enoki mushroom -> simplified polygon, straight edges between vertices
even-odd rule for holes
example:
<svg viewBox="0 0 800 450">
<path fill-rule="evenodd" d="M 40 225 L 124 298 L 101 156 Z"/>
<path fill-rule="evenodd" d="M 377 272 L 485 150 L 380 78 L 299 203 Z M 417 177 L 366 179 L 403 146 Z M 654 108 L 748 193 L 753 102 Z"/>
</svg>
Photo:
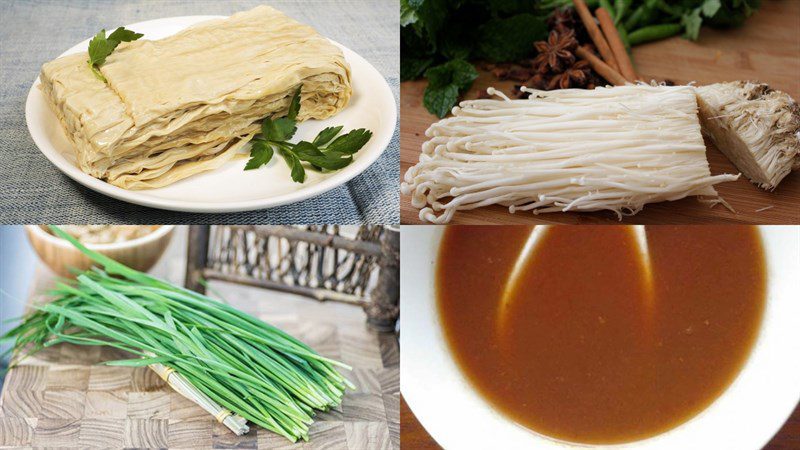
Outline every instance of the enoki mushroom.
<svg viewBox="0 0 800 450">
<path fill-rule="evenodd" d="M 517 211 L 547 212 L 611 210 L 621 217 L 639 212 L 645 204 L 694 196 L 719 199 L 713 184 L 737 179 L 738 175 L 711 175 L 706 158 L 693 86 L 653 86 L 640 84 L 587 90 L 569 89 L 546 92 L 524 89 L 531 94 L 528 100 L 511 100 L 491 87 L 488 92 L 501 98 L 465 101 L 453 109 L 453 116 L 433 124 L 425 133 L 430 139 L 424 144 L 418 163 L 407 171 L 400 189 L 420 211 L 420 220 L 438 223 L 449 223 L 455 212 L 495 204 L 506 206 L 512 214 Z"/>
</svg>

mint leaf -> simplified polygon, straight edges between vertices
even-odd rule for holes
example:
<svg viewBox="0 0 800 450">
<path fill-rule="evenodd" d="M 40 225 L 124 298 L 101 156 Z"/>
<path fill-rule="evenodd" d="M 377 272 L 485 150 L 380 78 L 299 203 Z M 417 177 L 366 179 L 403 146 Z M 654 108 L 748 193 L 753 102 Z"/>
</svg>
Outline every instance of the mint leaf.
<svg viewBox="0 0 800 450">
<path fill-rule="evenodd" d="M 401 81 L 413 80 L 422 76 L 426 69 L 428 69 L 435 60 L 432 58 L 423 58 L 403 57 L 401 60 Z"/>
<path fill-rule="evenodd" d="M 503 19 L 492 19 L 481 26 L 478 30 L 479 37 L 476 52 L 478 57 L 487 59 L 494 62 L 516 61 L 530 55 L 534 52 L 533 42 L 545 39 L 547 35 L 547 26 L 543 19 L 528 13 L 522 13 Z"/>
<path fill-rule="evenodd" d="M 712 17 L 719 11 L 722 6 L 720 0 L 705 0 L 701 6 L 703 15 L 707 17 Z"/>
<path fill-rule="evenodd" d="M 319 132 L 313 141 L 313 145 L 322 146 L 326 144 L 332 140 L 343 128 L 343 126 L 339 126 L 337 127 L 328 127 Z"/>
<path fill-rule="evenodd" d="M 400 0 L 400 23 L 401 27 L 415 23 L 418 19 L 415 8 L 414 7 L 409 0 Z"/>
<path fill-rule="evenodd" d="M 473 65 L 463 60 L 456 59 L 427 70 L 425 75 L 429 82 L 429 86 L 433 86 L 435 88 L 444 87 L 452 83 L 461 90 L 467 90 L 479 74 Z"/>
<path fill-rule="evenodd" d="M 134 31 L 126 29 L 123 27 L 119 27 L 107 37 L 110 40 L 117 41 L 117 43 L 122 42 L 129 42 L 137 40 L 143 36 L 143 34 L 134 32 Z"/>
<path fill-rule="evenodd" d="M 326 151 L 335 152 L 351 155 L 355 153 L 363 147 L 369 140 L 372 136 L 372 132 L 363 128 L 359 129 L 353 130 L 346 134 L 338 137 L 326 147 Z"/>
<path fill-rule="evenodd" d="M 298 115 L 300 107 L 301 91 L 302 85 L 297 88 L 297 89 L 291 100 L 288 112 L 286 117 L 290 120 L 294 121 Z"/>
<path fill-rule="evenodd" d="M 423 103 L 427 110 L 440 118 L 445 117 L 456 103 L 458 99 L 458 87 L 454 84 L 450 84 L 443 87 L 433 87 L 429 85 L 424 92 Z"/>
<path fill-rule="evenodd" d="M 268 163 L 272 159 L 274 151 L 271 145 L 265 141 L 260 139 L 254 139 L 251 146 L 250 159 L 247 163 L 244 170 L 252 170 Z"/>
<path fill-rule="evenodd" d="M 456 85 L 461 91 L 467 90 L 471 86 L 473 81 L 478 77 L 478 73 L 472 64 L 462 60 L 453 60 L 448 64 L 452 71 L 452 83 Z"/>
<path fill-rule="evenodd" d="M 426 71 L 425 75 L 429 82 L 423 98 L 423 103 L 428 110 L 440 118 L 444 117 L 458 101 L 458 95 L 469 88 L 478 75 L 473 65 L 465 61 L 456 59 L 432 68 Z"/>
</svg>

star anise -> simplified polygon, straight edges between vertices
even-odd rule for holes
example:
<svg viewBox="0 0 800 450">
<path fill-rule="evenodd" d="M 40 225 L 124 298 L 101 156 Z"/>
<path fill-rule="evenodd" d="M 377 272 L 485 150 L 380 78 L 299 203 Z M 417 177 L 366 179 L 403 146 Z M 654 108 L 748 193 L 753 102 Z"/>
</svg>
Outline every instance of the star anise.
<svg viewBox="0 0 800 450">
<path fill-rule="evenodd" d="M 577 48 L 578 43 L 575 37 L 574 30 L 568 30 L 562 33 L 552 29 L 546 41 L 538 41 L 534 45 L 538 53 L 532 64 L 535 71 L 541 73 L 551 70 L 558 73 L 562 72 L 563 68 L 571 66 L 575 60 L 574 50 Z"/>
<path fill-rule="evenodd" d="M 545 90 L 547 87 L 549 81 L 547 73 L 537 73 L 526 81 L 525 84 L 527 87 L 540 90 Z"/>
<path fill-rule="evenodd" d="M 549 29 L 558 31 L 559 32 L 564 32 L 571 29 L 573 30 L 576 28 L 577 22 L 574 9 L 569 7 L 554 10 L 552 15 L 548 18 L 547 23 Z"/>
<path fill-rule="evenodd" d="M 608 85 L 608 83 L 594 71 L 590 71 L 590 75 L 587 81 L 586 88 L 591 90 L 596 88 L 596 87 Z"/>
<path fill-rule="evenodd" d="M 585 60 L 581 60 L 576 62 L 562 73 L 554 75 L 550 80 L 547 86 L 547 90 L 573 88 L 586 86 L 588 80 L 589 80 L 591 69 L 588 62 Z"/>
</svg>

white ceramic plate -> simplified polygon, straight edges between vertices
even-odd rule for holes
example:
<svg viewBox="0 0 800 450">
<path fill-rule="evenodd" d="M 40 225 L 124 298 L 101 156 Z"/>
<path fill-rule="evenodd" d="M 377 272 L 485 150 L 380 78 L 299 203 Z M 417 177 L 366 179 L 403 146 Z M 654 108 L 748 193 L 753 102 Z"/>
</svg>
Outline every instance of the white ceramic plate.
<svg viewBox="0 0 800 450">
<path fill-rule="evenodd" d="M 746 365 L 733 383 L 713 404 L 689 421 L 667 432 L 651 438 L 623 445 L 609 446 L 579 445 L 553 440 L 518 425 L 497 412 L 471 388 L 452 358 L 443 337 L 434 298 L 434 269 L 440 238 L 444 228 L 435 226 L 403 226 L 401 237 L 401 305 L 402 317 L 401 350 L 401 392 L 418 419 L 435 440 L 446 449 L 592 449 L 596 448 L 664 450 L 685 449 L 755 450 L 762 448 L 781 427 L 798 403 L 800 396 L 800 288 L 800 226 L 761 227 L 768 268 L 768 288 L 766 310 L 759 336 Z"/>
<path fill-rule="evenodd" d="M 311 140 L 324 127 L 343 125 L 345 131 L 357 128 L 367 128 L 373 132 L 373 138 L 356 154 L 354 162 L 342 170 L 325 174 L 307 170 L 307 179 L 302 185 L 291 180 L 289 169 L 281 157 L 276 157 L 265 167 L 245 172 L 246 159 L 231 161 L 218 169 L 196 175 L 162 188 L 136 191 L 122 189 L 92 177 L 82 172 L 75 163 L 74 151 L 54 113 L 49 108 L 39 87 L 40 81 L 38 77 L 29 92 L 26 104 L 26 121 L 32 138 L 43 154 L 59 169 L 71 178 L 89 188 L 115 198 L 140 205 L 178 211 L 216 213 L 254 210 L 292 203 L 321 194 L 348 181 L 362 172 L 379 157 L 389 143 L 397 122 L 396 104 L 390 88 L 381 74 L 366 60 L 351 50 L 335 42 L 340 47 L 351 67 L 353 95 L 347 107 L 332 118 L 325 120 L 310 120 L 299 125 L 295 140 Z M 193 24 L 222 16 L 186 16 L 160 19 L 125 25 L 125 27 L 144 34 L 146 39 L 154 40 L 169 36 Z M 65 51 L 61 56 L 86 51 L 88 39 Z"/>
</svg>

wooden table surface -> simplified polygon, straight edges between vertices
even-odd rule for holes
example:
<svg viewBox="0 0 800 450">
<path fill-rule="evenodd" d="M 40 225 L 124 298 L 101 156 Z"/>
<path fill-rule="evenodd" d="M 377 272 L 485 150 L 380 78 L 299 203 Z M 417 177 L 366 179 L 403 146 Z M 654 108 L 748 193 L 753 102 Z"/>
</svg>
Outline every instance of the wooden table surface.
<svg viewBox="0 0 800 450">
<path fill-rule="evenodd" d="M 637 71 L 647 79 L 670 80 L 679 84 L 694 81 L 700 84 L 746 79 L 763 81 L 800 101 L 800 0 L 763 1 L 760 10 L 741 27 L 729 30 L 703 29 L 697 43 L 677 38 L 636 46 L 632 52 Z M 709 223 L 800 224 L 800 173 L 796 172 L 786 177 L 774 192 L 765 192 L 749 182 L 744 176 L 734 182 L 722 183 L 715 186 L 719 193 L 736 211 L 732 212 L 720 205 L 710 208 L 693 198 L 647 205 L 639 214 L 623 219 L 623 223 L 655 224 L 660 223 Z M 426 80 L 401 83 L 401 178 L 409 167 L 417 162 L 422 143 L 426 140 L 424 132 L 437 118 L 426 111 L 421 102 Z M 615 215 L 608 212 L 580 213 L 549 213 L 536 216 L 530 213 L 509 214 L 507 208 L 497 205 L 474 210 L 457 212 L 451 223 L 458 224 L 495 223 L 619 223 Z M 712 174 L 739 172 L 710 142 L 707 154 Z M 499 81 L 483 72 L 465 97 L 474 98 L 489 85 L 494 86 L 508 93 L 514 83 Z M 417 209 L 411 206 L 409 195 L 401 197 L 401 222 L 405 224 L 420 223 Z"/>
<path fill-rule="evenodd" d="M 321 354 L 350 364 L 355 370 L 344 374 L 358 387 L 345 395 L 342 405 L 335 410 L 318 414 L 310 432 L 310 442 L 293 445 L 286 439 L 252 424 L 248 435 L 237 437 L 198 406 L 173 391 L 151 369 L 103 366 L 96 363 L 106 360 L 126 358 L 121 352 L 98 347 L 84 347 L 60 344 L 31 358 L 7 374 L 0 398 L 0 447 L 120 448 L 127 447 L 176 448 L 262 448 L 399 449 L 399 346 L 395 335 L 371 332 L 366 326 L 364 312 L 351 305 L 318 302 L 293 295 L 213 281 L 211 288 L 232 305 L 283 329 L 309 344 Z M 179 283 L 185 262 L 185 234 L 181 231 L 153 273 Z M 31 301 L 41 300 L 40 292 L 52 285 L 53 275 L 45 268 L 38 266 Z"/>
<path fill-rule="evenodd" d="M 409 448 L 417 450 L 440 450 L 441 448 L 425 429 L 417 419 L 413 412 L 405 401 L 401 395 L 401 421 L 402 425 L 401 434 L 401 438 L 404 448 Z M 798 405 L 791 416 L 776 435 L 762 450 L 795 450 L 800 449 L 800 405 Z"/>
</svg>

